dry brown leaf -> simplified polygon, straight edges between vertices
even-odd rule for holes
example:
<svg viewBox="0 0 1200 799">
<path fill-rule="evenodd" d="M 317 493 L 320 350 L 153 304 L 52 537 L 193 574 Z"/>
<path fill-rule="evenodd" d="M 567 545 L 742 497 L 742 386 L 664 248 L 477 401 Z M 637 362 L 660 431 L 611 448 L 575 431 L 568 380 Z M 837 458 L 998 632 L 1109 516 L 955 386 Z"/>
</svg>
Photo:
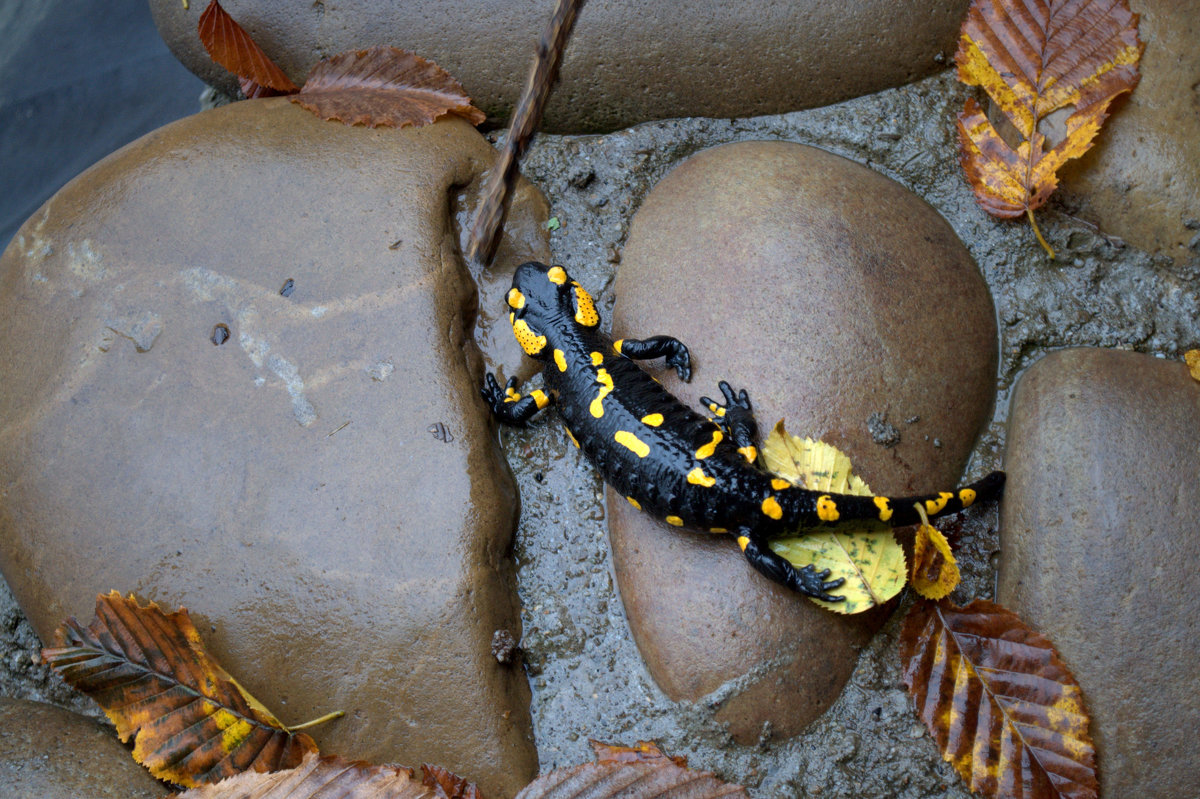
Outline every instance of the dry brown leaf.
<svg viewBox="0 0 1200 799">
<path fill-rule="evenodd" d="M 903 680 L 915 702 L 917 712 L 933 736 L 946 760 L 952 764 L 971 789 L 990 797 L 1020 797 L 1024 799 L 1096 799 L 1098 792 L 1095 752 L 1088 731 L 1089 721 L 1080 687 L 1047 639 L 1030 629 L 1016 615 L 994 603 L 978 599 L 962 609 L 945 602 L 919 602 L 910 612 L 900 637 Z"/>
<path fill-rule="evenodd" d="M 333 797 L 340 799 L 438 799 L 438 795 L 433 789 L 416 781 L 411 770 L 402 767 L 372 765 L 358 761 L 350 762 L 336 756 L 321 757 L 310 752 L 297 767 L 269 774 L 245 773 L 234 776 L 215 784 L 194 788 L 178 795 L 175 799 L 329 799 Z"/>
<path fill-rule="evenodd" d="M 134 758 L 158 778 L 188 787 L 215 781 L 246 770 L 271 771 L 295 766 L 307 752 L 317 751 L 310 737 L 290 731 L 239 685 L 208 654 L 185 609 L 167 615 L 154 603 L 142 607 L 132 595 L 126 598 L 115 592 L 97 598 L 96 617 L 85 630 L 73 617 L 56 631 L 57 647 L 43 650 L 43 659 L 67 682 L 96 701 L 115 725 L 122 742 L 135 735 Z"/>
<path fill-rule="evenodd" d="M 199 18 L 198 31 L 201 41 L 211 57 L 216 63 L 237 76 L 244 94 L 250 98 L 297 92 L 298 88 L 287 76 L 265 53 L 242 27 L 226 12 L 217 0 L 213 0 Z"/>
<path fill-rule="evenodd" d="M 422 764 L 423 778 L 422 782 L 425 787 L 429 788 L 437 799 L 482 799 L 482 794 L 476 785 L 442 767 L 430 764 Z"/>
<path fill-rule="evenodd" d="M 485 115 L 473 106 L 460 83 L 435 63 L 410 52 L 392 47 L 378 46 L 367 50 L 342 53 L 320 61 L 311 71 L 302 90 L 290 99 L 326 120 L 338 120 L 350 125 L 389 126 L 426 125 L 447 114 L 456 114 L 477 125 L 485 120 Z"/>
<path fill-rule="evenodd" d="M 973 0 L 962 28 L 956 59 L 959 81 L 983 88 L 1021 138 L 1014 148 L 1002 138 L 977 102 L 969 99 L 958 119 L 961 163 L 979 203 L 990 214 L 1007 219 L 1025 214 L 1033 222 L 1032 211 L 1044 204 L 1057 185 L 1057 170 L 1068 160 L 1086 152 L 1107 115 L 1112 100 L 1135 87 L 1139 78 L 1137 66 L 1143 47 L 1137 37 L 1137 16 L 1131 13 L 1125 0 L 1052 0 L 1040 2 L 1017 2 L 1013 0 Z M 1051 144 L 1037 125 L 1052 113 L 1072 106 L 1062 141 Z M 1039 241 L 1054 255 L 1038 231 Z"/>
<path fill-rule="evenodd" d="M 676 759 L 664 755 L 653 742 L 639 742 L 636 747 L 593 743 L 598 758 L 607 758 L 610 754 L 616 759 L 601 759 L 595 763 L 555 770 L 536 779 L 519 793 L 515 799 L 615 799 L 653 799 L 658 796 L 673 799 L 715 799 L 719 797 L 737 797 L 749 799 L 745 789 L 740 786 L 723 782 L 709 772 L 692 770 L 677 764 Z"/>
<path fill-rule="evenodd" d="M 1184 358 L 1189 370 L 1190 374 L 1195 380 L 1200 381 L 1200 349 L 1185 351 Z"/>
<path fill-rule="evenodd" d="M 922 520 L 914 537 L 913 554 L 913 564 L 910 582 L 916 592 L 927 599 L 938 600 L 949 596 L 961 581 L 960 571 L 947 539 L 940 530 L 929 524 L 925 511 L 918 506 L 917 510 Z"/>
<path fill-rule="evenodd" d="M 686 756 L 667 756 L 654 741 L 644 741 L 640 740 L 632 747 L 619 744 L 610 744 L 591 739 L 591 743 L 597 763 L 639 762 L 648 763 L 669 763 L 686 768 L 687 764 Z"/>
</svg>

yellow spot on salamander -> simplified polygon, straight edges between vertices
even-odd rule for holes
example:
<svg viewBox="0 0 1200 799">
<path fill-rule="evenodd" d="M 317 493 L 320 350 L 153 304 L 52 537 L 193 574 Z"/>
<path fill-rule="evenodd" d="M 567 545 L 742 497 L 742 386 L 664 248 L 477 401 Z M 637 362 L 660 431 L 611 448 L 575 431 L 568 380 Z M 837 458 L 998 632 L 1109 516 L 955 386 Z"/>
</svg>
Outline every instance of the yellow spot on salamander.
<svg viewBox="0 0 1200 799">
<path fill-rule="evenodd" d="M 614 434 L 615 441 L 634 452 L 639 458 L 643 458 L 649 454 L 650 448 L 646 443 L 638 439 L 636 435 L 629 431 L 621 430 Z"/>
<path fill-rule="evenodd" d="M 946 506 L 948 501 L 953 498 L 953 494 L 946 492 L 940 492 L 937 499 L 926 500 L 925 504 L 927 513 L 931 515 L 941 512 Z"/>
<path fill-rule="evenodd" d="M 563 427 L 568 437 L 577 449 L 581 447 L 578 441 L 572 433 L 569 428 Z"/>
<path fill-rule="evenodd" d="M 564 353 L 560 349 L 555 349 L 553 355 L 555 363 L 561 373 L 567 371 L 567 366 Z"/>
<path fill-rule="evenodd" d="M 977 496 L 977 492 L 975 490 L 968 488 L 964 488 L 959 491 L 959 498 L 964 508 L 969 507 L 975 500 Z"/>
<path fill-rule="evenodd" d="M 749 446 L 739 448 L 737 451 L 746 459 L 748 463 L 753 464 L 757 459 L 757 451 L 756 447 L 752 445 L 747 445 Z"/>
<path fill-rule="evenodd" d="M 710 487 L 714 485 L 716 481 L 714 477 L 705 474 L 700 467 L 697 467 L 687 474 L 687 479 L 690 484 L 706 487 Z"/>
<path fill-rule="evenodd" d="M 774 496 L 768 496 L 762 503 L 762 512 L 767 516 L 773 519 L 777 520 L 781 519 L 783 514 L 782 509 L 778 502 Z"/>
<path fill-rule="evenodd" d="M 817 499 L 817 511 L 818 517 L 821 521 L 830 522 L 834 522 L 838 520 L 840 515 L 835 502 L 829 495 L 823 495 Z"/>
<path fill-rule="evenodd" d="M 559 266 L 555 266 L 547 271 L 547 278 L 553 283 L 557 285 L 564 285 L 567 280 L 567 274 L 563 268 Z"/>
<path fill-rule="evenodd" d="M 641 505 L 637 500 L 630 496 L 631 497 L 626 497 L 627 501 L 637 510 L 641 510 Z"/>
<path fill-rule="evenodd" d="M 893 516 L 893 511 L 889 506 L 889 498 L 875 495 L 873 502 L 879 510 L 879 517 L 880 521 L 886 522 Z"/>
<path fill-rule="evenodd" d="M 549 403 L 549 398 L 542 390 L 535 390 L 529 395 L 535 399 L 536 405 L 539 410 L 544 409 Z"/>
<path fill-rule="evenodd" d="M 709 443 L 705 444 L 698 449 L 695 454 L 695 458 L 699 460 L 703 460 L 709 457 L 714 453 L 717 446 L 723 439 L 722 431 L 714 430 L 712 435 L 712 439 Z"/>
<path fill-rule="evenodd" d="M 737 542 L 741 550 L 744 552 L 748 545 L 750 541 L 749 536 L 740 536 L 737 538 Z M 712 532 L 716 532 L 715 528 Z M 725 532 L 723 529 L 721 532 Z"/>
<path fill-rule="evenodd" d="M 577 285 L 574 289 L 576 300 L 576 312 L 574 317 L 576 322 L 585 327 L 594 327 L 599 324 L 600 319 L 595 307 L 593 299 L 587 291 Z"/>
<path fill-rule="evenodd" d="M 614 342 L 613 347 L 614 351 L 618 354 L 622 354 L 622 347 L 625 339 L 620 339 Z"/>
<path fill-rule="evenodd" d="M 517 288 L 511 288 L 506 296 L 506 300 L 509 306 L 515 309 L 522 309 L 525 305 L 525 297 Z"/>
<path fill-rule="evenodd" d="M 601 386 L 598 395 L 591 403 L 589 409 L 592 416 L 596 418 L 601 418 L 604 412 L 602 401 L 613 390 L 614 384 L 613 378 L 603 367 L 597 370 L 596 380 Z"/>
<path fill-rule="evenodd" d="M 527 355 L 536 356 L 546 347 L 547 341 L 546 335 L 536 335 L 523 318 L 512 322 L 514 333 L 521 347 Z"/>
<path fill-rule="evenodd" d="M 594 366 L 601 366 L 603 363 L 603 355 L 598 352 L 591 352 L 590 355 L 591 361 Z"/>
<path fill-rule="evenodd" d="M 666 517 L 665 521 L 669 524 L 673 526 L 683 526 L 683 522 L 681 518 L 677 516 L 670 515 Z"/>
<path fill-rule="evenodd" d="M 713 527 L 708 531 L 715 534 L 723 533 L 727 533 L 729 531 L 725 528 L 719 527 Z"/>
<path fill-rule="evenodd" d="M 522 397 L 513 387 L 506 387 L 505 392 L 506 392 L 506 396 L 504 400 L 505 403 L 514 403 L 520 400 Z"/>
<path fill-rule="evenodd" d="M 647 426 L 656 427 L 660 426 L 664 420 L 662 413 L 652 413 L 642 417 L 641 422 Z"/>
<path fill-rule="evenodd" d="M 772 488 L 777 491 L 791 487 L 791 484 L 786 480 L 778 478 L 773 478 L 771 481 Z"/>
</svg>

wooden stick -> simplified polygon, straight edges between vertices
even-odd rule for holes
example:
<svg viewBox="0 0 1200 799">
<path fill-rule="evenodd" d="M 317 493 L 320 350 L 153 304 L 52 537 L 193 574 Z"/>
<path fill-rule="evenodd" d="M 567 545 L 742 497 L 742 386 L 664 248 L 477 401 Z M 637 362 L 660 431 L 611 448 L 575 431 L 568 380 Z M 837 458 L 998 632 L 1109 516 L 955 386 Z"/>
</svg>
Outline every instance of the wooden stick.
<svg viewBox="0 0 1200 799">
<path fill-rule="evenodd" d="M 537 45 L 536 56 L 521 97 L 512 118 L 503 149 L 497 162 L 490 172 L 480 205 L 471 226 L 466 256 L 487 266 L 494 257 L 514 184 L 519 174 L 519 163 L 540 124 L 544 108 L 557 78 L 562 57 L 576 20 L 585 0 L 557 0 L 555 11 Z"/>
</svg>

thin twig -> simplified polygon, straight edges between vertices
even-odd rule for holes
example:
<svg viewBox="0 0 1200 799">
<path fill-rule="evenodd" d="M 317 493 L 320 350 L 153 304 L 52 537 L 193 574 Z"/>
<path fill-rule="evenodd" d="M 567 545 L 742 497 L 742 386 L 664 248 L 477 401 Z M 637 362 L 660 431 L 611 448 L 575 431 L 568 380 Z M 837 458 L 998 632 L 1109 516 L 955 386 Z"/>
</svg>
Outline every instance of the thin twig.
<svg viewBox="0 0 1200 799">
<path fill-rule="evenodd" d="M 513 186 L 519 173 L 519 163 L 540 124 L 544 108 L 558 74 L 563 53 L 584 0 L 557 0 L 555 11 L 537 45 L 536 57 L 519 102 L 513 115 L 502 152 L 490 173 L 480 205 L 471 226 L 467 254 L 472 260 L 487 265 L 494 257 Z"/>
</svg>

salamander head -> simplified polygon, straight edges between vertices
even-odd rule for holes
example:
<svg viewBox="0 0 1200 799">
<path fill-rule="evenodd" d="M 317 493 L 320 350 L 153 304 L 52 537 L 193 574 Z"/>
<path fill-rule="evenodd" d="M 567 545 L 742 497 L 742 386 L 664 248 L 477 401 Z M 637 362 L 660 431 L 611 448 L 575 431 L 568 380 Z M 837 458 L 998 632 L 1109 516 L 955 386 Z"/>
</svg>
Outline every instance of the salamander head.
<svg viewBox="0 0 1200 799">
<path fill-rule="evenodd" d="M 591 296 L 559 266 L 552 267 L 536 262 L 527 262 L 518 267 L 514 274 L 513 285 L 505 298 L 510 309 L 510 320 L 515 335 L 526 354 L 541 360 L 549 357 L 548 338 L 554 336 L 555 332 L 574 326 L 592 329 L 599 325 L 600 319 Z"/>
</svg>

